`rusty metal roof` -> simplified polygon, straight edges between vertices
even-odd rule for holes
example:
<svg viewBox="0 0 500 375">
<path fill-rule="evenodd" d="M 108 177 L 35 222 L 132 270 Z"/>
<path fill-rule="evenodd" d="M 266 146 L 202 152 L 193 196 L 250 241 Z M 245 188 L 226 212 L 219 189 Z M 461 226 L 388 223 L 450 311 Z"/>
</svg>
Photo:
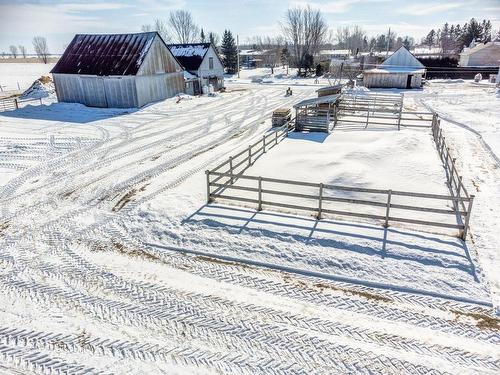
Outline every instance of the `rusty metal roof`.
<svg viewBox="0 0 500 375">
<path fill-rule="evenodd" d="M 145 32 L 147 33 L 123 34 L 102 34 L 98 35 L 86 34 L 77 34 L 69 45 L 60 59 L 50 73 L 74 74 L 106 76 L 113 75 L 136 75 L 157 33 L 155 32 Z"/>
</svg>

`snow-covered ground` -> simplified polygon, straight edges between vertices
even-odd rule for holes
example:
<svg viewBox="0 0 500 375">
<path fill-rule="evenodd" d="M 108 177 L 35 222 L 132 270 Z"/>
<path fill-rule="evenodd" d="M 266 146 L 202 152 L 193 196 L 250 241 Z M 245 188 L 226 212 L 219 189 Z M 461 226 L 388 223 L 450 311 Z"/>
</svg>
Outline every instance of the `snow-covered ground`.
<svg viewBox="0 0 500 375">
<path fill-rule="evenodd" d="M 261 137 L 269 128 L 271 111 L 315 95 L 316 86 L 296 85 L 293 97 L 284 97 L 284 88 L 275 84 L 228 83 L 228 92 L 216 97 L 170 99 L 135 111 L 88 108 L 74 104 L 57 103 L 23 108 L 13 112 L 0 112 L 0 160 L 2 167 L 0 194 L 0 370 L 41 373 L 55 368 L 93 373 L 252 374 L 411 373 L 496 373 L 500 370 L 499 323 L 491 307 L 488 278 L 493 279 L 489 262 L 499 262 L 491 243 L 486 256 L 476 239 L 496 226 L 478 215 L 486 209 L 480 203 L 472 224 L 476 244 L 448 236 L 372 224 L 325 219 L 319 222 L 310 217 L 213 204 L 206 206 L 205 171 Z M 352 157 L 358 170 L 341 161 L 338 172 L 325 172 L 325 177 L 369 175 L 369 168 L 382 173 L 406 173 L 433 191 L 442 187 L 428 133 L 404 131 L 394 136 L 403 151 L 422 146 L 414 171 L 404 171 L 412 160 L 407 154 L 385 171 L 374 158 L 360 157 L 363 150 L 349 134 L 331 133 L 332 145 L 344 138 L 337 151 L 328 150 L 330 139 L 321 145 L 331 158 L 349 155 L 348 144 L 353 143 Z M 478 153 L 463 153 L 463 173 L 481 158 L 486 171 L 489 165 L 481 145 L 469 140 Z M 381 135 L 370 135 L 369 130 L 358 137 L 365 150 L 384 150 Z M 432 163 L 428 177 L 416 177 L 425 163 Z M 273 149 L 266 157 L 288 151 L 286 142 Z M 489 178 L 481 190 L 495 191 L 494 178 Z M 380 185 L 382 177 L 374 177 L 369 183 Z M 426 90 L 413 94 L 425 98 Z M 387 154 L 379 163 L 388 163 Z"/>
<path fill-rule="evenodd" d="M 322 87 L 330 84 L 328 79 L 321 77 L 318 78 L 314 77 L 309 77 L 305 78 L 297 76 L 297 68 L 289 68 L 289 69 L 279 66 L 275 68 L 273 74 L 271 68 L 257 68 L 241 69 L 239 78 L 237 75 L 226 75 L 225 82 L 230 84 L 235 83 L 243 84 L 248 83 L 259 83 L 267 85 L 288 85 L 292 86 L 303 85 Z"/>
<path fill-rule="evenodd" d="M 23 91 L 31 86 L 35 80 L 45 75 L 45 76 L 49 75 L 50 70 L 55 66 L 55 63 L 50 63 L 46 64 L 40 63 L 0 63 L 0 85 L 4 91 L 15 91 L 19 90 Z"/>
</svg>

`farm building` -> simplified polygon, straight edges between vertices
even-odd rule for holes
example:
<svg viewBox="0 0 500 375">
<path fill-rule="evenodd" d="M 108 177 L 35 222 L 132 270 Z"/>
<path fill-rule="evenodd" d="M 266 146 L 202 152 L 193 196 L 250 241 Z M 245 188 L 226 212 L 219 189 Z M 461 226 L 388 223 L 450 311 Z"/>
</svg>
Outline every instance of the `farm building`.
<svg viewBox="0 0 500 375">
<path fill-rule="evenodd" d="M 401 88 L 403 89 L 420 88 L 422 84 L 422 78 L 425 73 L 425 66 L 403 46 L 402 46 L 383 62 L 379 67 L 363 71 L 363 83 L 365 87 L 372 88 Z"/>
<path fill-rule="evenodd" d="M 500 58 L 500 41 L 496 41 L 494 42 L 482 43 L 475 45 L 473 41 L 470 46 L 463 51 L 460 55 L 459 66 L 463 67 L 492 66 L 498 66 Z"/>
<path fill-rule="evenodd" d="M 52 70 L 57 95 L 59 102 L 75 102 L 95 107 L 138 108 L 146 104 L 168 98 L 184 91 L 184 82 L 182 68 L 157 32 L 148 32 L 147 33 L 127 34 L 97 35 L 79 34 L 75 36 L 56 65 Z"/>
<path fill-rule="evenodd" d="M 191 79 L 186 80 L 186 92 L 191 95 L 200 93 L 203 86 L 213 85 L 214 90 L 218 90 L 224 86 L 224 67 L 214 47 L 211 43 L 198 43 L 194 44 L 174 44 L 168 45 L 169 49 L 187 72 L 197 77 L 197 82 Z"/>
</svg>

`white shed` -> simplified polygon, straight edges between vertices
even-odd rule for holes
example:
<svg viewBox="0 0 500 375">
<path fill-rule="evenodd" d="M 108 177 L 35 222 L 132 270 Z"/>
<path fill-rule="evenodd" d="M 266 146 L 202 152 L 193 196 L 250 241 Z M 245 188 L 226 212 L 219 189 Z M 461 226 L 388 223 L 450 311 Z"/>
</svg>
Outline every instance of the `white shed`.
<svg viewBox="0 0 500 375">
<path fill-rule="evenodd" d="M 79 34 L 75 36 L 56 65 L 52 70 L 57 96 L 60 102 L 74 102 L 96 107 L 138 108 L 155 101 L 166 99 L 184 91 L 184 81 L 182 68 L 179 63 L 171 53 L 158 33 L 153 32 L 146 33 L 99 35 Z"/>
<path fill-rule="evenodd" d="M 464 67 L 470 67 L 489 66 L 493 67 L 498 66 L 500 58 L 500 41 L 493 41 L 495 42 L 482 43 L 475 45 L 471 44 L 471 46 L 465 49 L 460 55 L 459 66 Z"/>
<path fill-rule="evenodd" d="M 224 86 L 224 66 L 214 46 L 210 43 L 196 43 L 194 44 L 174 44 L 168 45 L 169 49 L 187 72 L 198 77 L 200 87 L 194 89 L 194 93 L 196 94 L 200 92 L 202 86 L 212 84 L 215 90 L 218 90 Z"/>
<path fill-rule="evenodd" d="M 400 88 L 405 89 L 420 88 L 422 84 L 422 78 L 425 73 L 425 66 L 410 52 L 403 46 L 402 46 L 383 62 L 378 68 L 363 70 L 363 83 L 365 87 L 372 88 Z"/>
</svg>

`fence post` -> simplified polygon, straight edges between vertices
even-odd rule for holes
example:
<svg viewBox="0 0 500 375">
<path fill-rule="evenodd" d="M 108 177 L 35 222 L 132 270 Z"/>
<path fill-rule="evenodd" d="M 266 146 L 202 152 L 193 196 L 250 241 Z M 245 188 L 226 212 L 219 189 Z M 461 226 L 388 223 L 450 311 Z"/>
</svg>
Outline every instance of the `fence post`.
<svg viewBox="0 0 500 375">
<path fill-rule="evenodd" d="M 368 105 L 367 115 L 366 124 L 365 128 L 367 128 L 369 122 L 370 110 L 370 106 Z"/>
<path fill-rule="evenodd" d="M 385 222 L 384 226 L 386 229 L 389 225 L 389 218 L 390 208 L 391 202 L 392 190 L 389 190 L 388 193 L 387 205 L 386 209 Z"/>
<path fill-rule="evenodd" d="M 211 203 L 212 199 L 211 200 L 210 183 L 210 172 L 211 171 L 207 170 L 204 172 L 206 173 L 207 191 L 207 204 Z"/>
<path fill-rule="evenodd" d="M 398 131 L 400 130 L 400 126 L 402 114 L 403 106 L 404 94 L 402 94 L 400 105 L 399 115 L 398 120 Z"/>
<path fill-rule="evenodd" d="M 14 99 L 14 101 L 16 109 L 19 109 L 18 99 L 16 99 L 18 98 Z"/>
<path fill-rule="evenodd" d="M 20 91 L 20 85 L 18 81 L 17 83 L 18 91 Z"/>
<path fill-rule="evenodd" d="M 263 144 L 263 153 L 266 153 L 266 136 L 264 135 L 262 140 Z"/>
<path fill-rule="evenodd" d="M 462 235 L 462 239 L 465 241 L 466 239 L 469 227 L 470 218 L 473 202 L 475 195 L 470 195 L 470 198 L 466 216 L 464 226 L 464 230 Z"/>
<path fill-rule="evenodd" d="M 230 183 L 233 184 L 234 184 L 233 169 L 233 157 L 231 156 L 229 157 L 230 173 Z"/>
<path fill-rule="evenodd" d="M 275 131 L 275 145 L 279 144 L 278 143 L 278 131 Z"/>
<path fill-rule="evenodd" d="M 249 167 L 252 163 L 252 158 L 251 145 L 249 145 L 248 150 L 248 155 L 249 163 Z"/>
<path fill-rule="evenodd" d="M 259 176 L 258 183 L 258 211 L 261 211 L 262 209 L 262 177 Z"/>
<path fill-rule="evenodd" d="M 317 219 L 320 220 L 321 220 L 322 216 L 322 207 L 323 189 L 323 183 L 320 183 L 319 190 L 319 197 L 318 208 L 318 212 Z"/>
<path fill-rule="evenodd" d="M 453 188 L 453 184 L 455 171 L 455 164 L 456 158 L 452 158 L 451 161 L 451 167 L 450 180 L 449 182 L 451 187 Z"/>
<path fill-rule="evenodd" d="M 44 104 L 42 102 L 42 98 L 39 98 L 40 104 L 40 105 Z"/>
</svg>

